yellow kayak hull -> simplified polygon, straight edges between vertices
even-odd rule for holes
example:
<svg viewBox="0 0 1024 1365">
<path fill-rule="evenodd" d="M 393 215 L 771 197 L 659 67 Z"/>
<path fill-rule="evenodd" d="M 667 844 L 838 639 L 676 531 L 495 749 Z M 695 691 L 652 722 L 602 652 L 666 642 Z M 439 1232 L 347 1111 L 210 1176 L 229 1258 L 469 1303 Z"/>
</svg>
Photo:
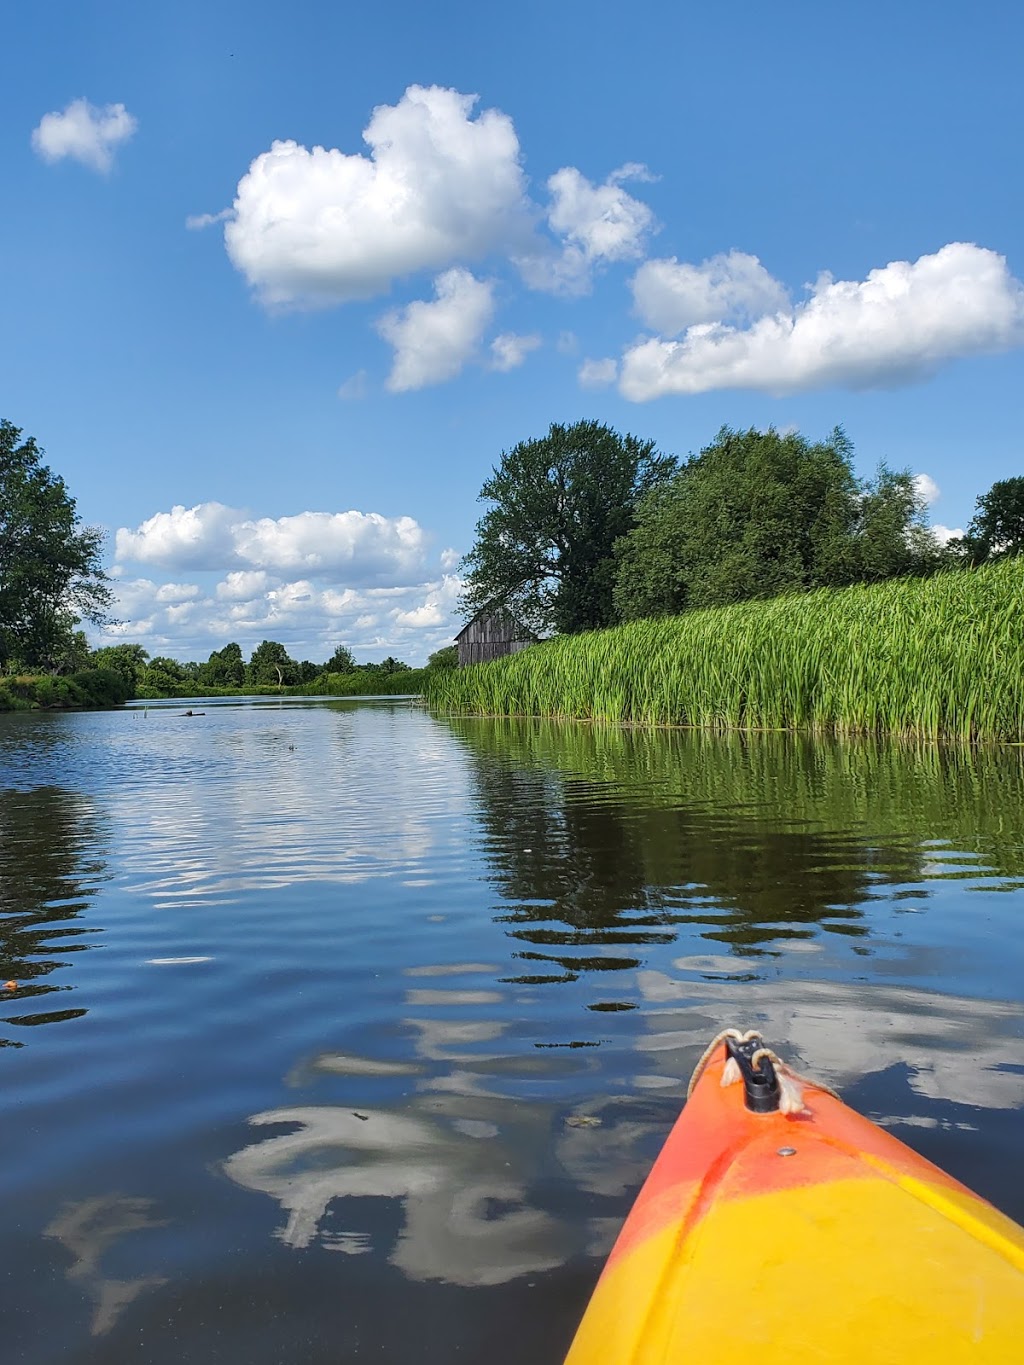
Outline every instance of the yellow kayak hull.
<svg viewBox="0 0 1024 1365">
<path fill-rule="evenodd" d="M 707 1064 L 620 1233 L 567 1358 L 566 1365 L 741 1365 L 807 1365 L 812 1362 L 870 1365 L 1007 1365 L 1024 1360 L 1024 1231 L 977 1196 L 824 1090 L 807 1083 L 804 1114 L 750 1113 L 745 1106 L 743 1084 L 722 1084 L 725 1048 Z"/>
</svg>

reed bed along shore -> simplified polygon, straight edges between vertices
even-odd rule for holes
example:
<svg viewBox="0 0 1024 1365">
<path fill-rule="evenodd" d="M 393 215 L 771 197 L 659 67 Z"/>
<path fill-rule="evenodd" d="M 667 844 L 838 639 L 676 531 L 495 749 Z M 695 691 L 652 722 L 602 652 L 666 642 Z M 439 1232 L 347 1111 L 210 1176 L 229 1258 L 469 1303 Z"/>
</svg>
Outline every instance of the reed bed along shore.
<svg viewBox="0 0 1024 1365">
<path fill-rule="evenodd" d="M 436 709 L 455 713 L 513 716 L 557 716 L 654 726 L 689 726 L 722 729 L 778 729 L 1024 741 L 1024 559 L 1009 559 L 976 569 L 949 571 L 928 579 L 906 579 L 739 604 L 554 639 L 488 664 L 437 672 L 426 684 L 426 700 Z"/>
</svg>

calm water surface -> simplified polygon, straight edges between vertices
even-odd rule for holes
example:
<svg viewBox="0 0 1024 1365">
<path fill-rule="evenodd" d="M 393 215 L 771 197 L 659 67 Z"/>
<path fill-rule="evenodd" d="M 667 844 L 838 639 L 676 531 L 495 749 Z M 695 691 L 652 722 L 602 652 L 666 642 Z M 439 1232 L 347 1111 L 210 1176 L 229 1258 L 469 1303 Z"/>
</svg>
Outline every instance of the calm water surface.
<svg viewBox="0 0 1024 1365">
<path fill-rule="evenodd" d="M 465 1362 L 559 1364 L 617 1228 L 679 1108 L 689 1073 L 708 1037 L 727 1023 L 759 1026 L 783 1055 L 837 1087 L 848 1101 L 1024 1221 L 1020 1153 L 1024 1145 L 1024 769 L 1021 749 L 976 754 L 753 737 L 634 733 L 550 724 L 439 720 L 408 704 L 204 704 L 205 716 L 184 719 L 180 706 L 103 713 L 0 715 L 0 980 L 19 983 L 0 992 L 0 1321 L 3 1361 L 80 1363 Z"/>
</svg>

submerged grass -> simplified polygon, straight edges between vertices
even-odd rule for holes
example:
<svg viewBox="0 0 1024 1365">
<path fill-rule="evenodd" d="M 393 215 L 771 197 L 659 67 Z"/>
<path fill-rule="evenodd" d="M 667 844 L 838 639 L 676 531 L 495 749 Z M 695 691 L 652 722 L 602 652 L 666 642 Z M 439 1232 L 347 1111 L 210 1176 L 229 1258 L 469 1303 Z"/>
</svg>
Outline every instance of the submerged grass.
<svg viewBox="0 0 1024 1365">
<path fill-rule="evenodd" d="M 1019 741 L 1024 738 L 1024 559 L 1013 558 L 977 569 L 738 604 L 555 639 L 491 663 L 437 673 L 426 682 L 425 697 L 437 709 L 459 713 L 562 716 L 646 725 L 682 725 L 720 729 L 795 729 Z"/>
</svg>

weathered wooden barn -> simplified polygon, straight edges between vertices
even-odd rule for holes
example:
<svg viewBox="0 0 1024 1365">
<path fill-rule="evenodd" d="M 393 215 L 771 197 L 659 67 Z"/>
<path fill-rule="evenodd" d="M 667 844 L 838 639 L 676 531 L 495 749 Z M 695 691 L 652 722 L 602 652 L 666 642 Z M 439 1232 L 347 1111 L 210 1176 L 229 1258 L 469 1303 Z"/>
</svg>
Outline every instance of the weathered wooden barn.
<svg viewBox="0 0 1024 1365">
<path fill-rule="evenodd" d="M 499 608 L 482 611 L 470 620 L 455 638 L 458 647 L 459 667 L 484 662 L 519 651 L 536 642 L 539 638 L 518 622 L 511 613 Z"/>
</svg>

